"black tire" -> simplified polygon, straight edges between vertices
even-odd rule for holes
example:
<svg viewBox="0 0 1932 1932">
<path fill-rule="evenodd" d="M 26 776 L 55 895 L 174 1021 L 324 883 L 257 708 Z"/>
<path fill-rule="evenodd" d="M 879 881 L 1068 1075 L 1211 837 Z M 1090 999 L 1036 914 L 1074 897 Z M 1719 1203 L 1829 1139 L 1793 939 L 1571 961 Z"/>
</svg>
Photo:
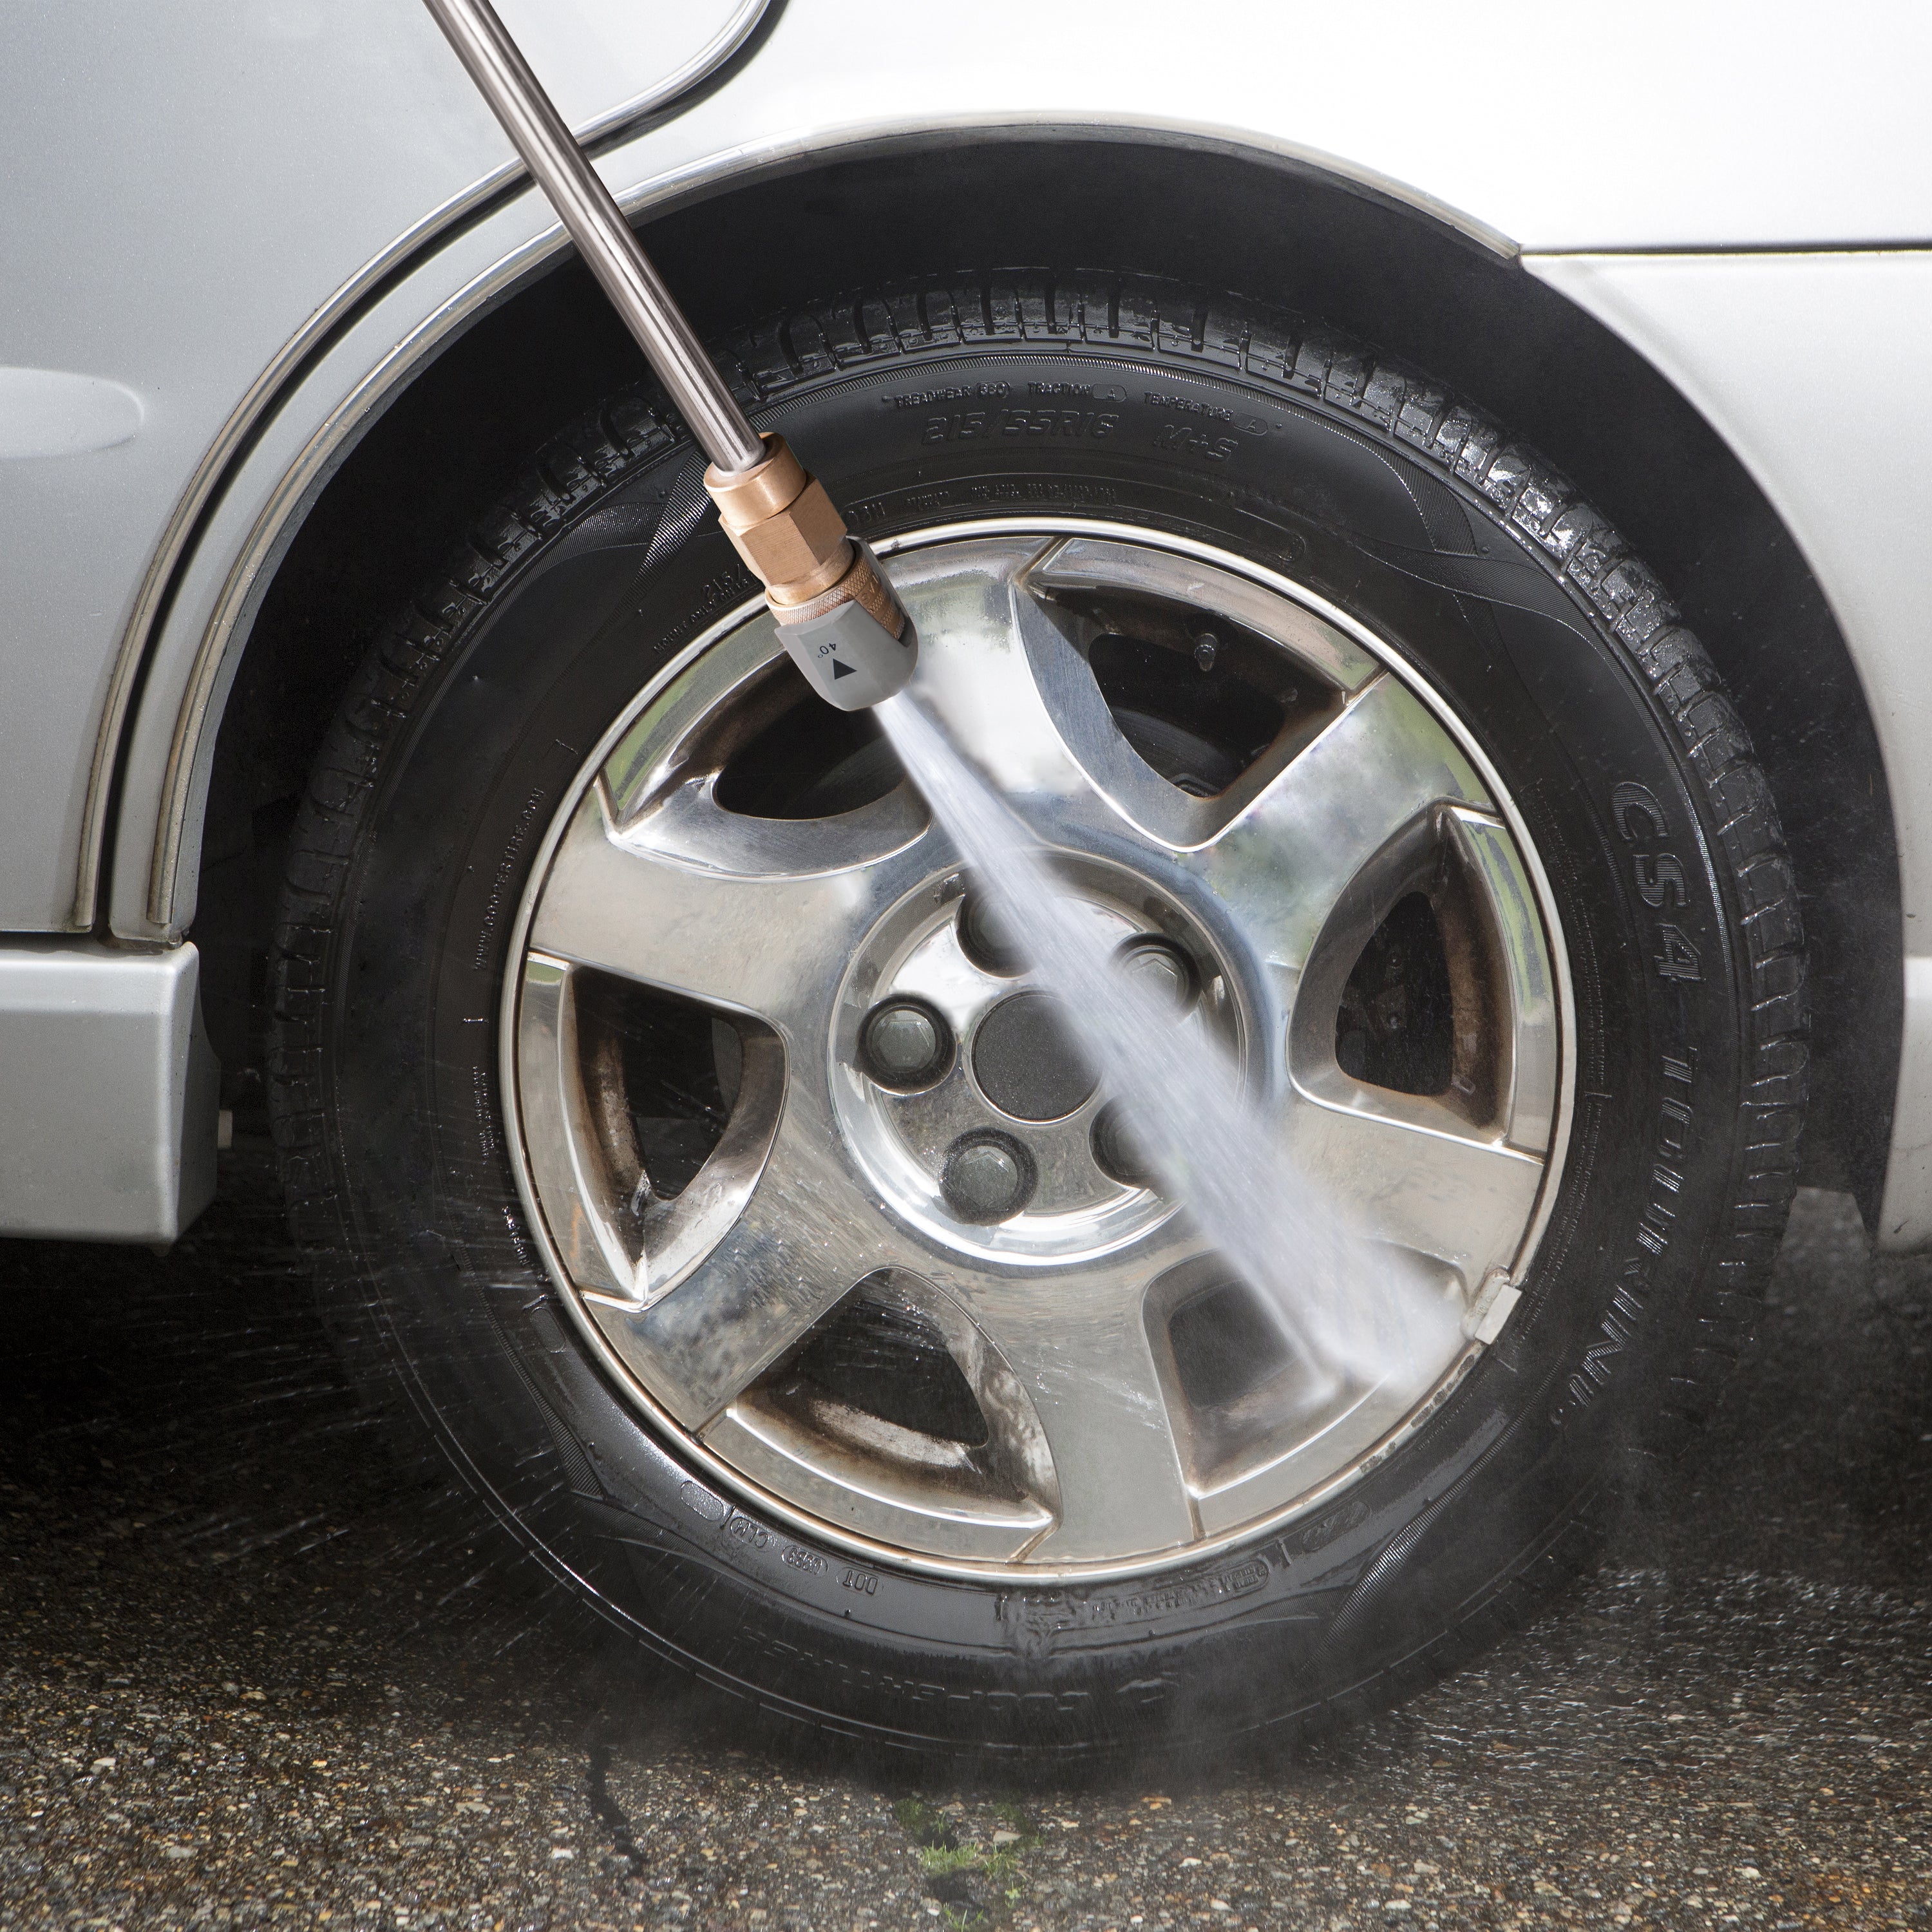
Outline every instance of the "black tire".
<svg viewBox="0 0 1932 1932">
<path fill-rule="evenodd" d="M 1557 1209 L 1509 1327 L 1426 1427 L 1318 1516 L 1178 1574 L 1040 1592 L 895 1572 L 872 1578 L 701 1481 L 649 1431 L 582 1344 L 526 1232 L 498 1118 L 496 1034 L 506 938 L 547 815 L 605 725 L 658 664 L 753 588 L 702 503 L 692 449 L 644 391 L 610 398 L 541 452 L 522 490 L 488 518 L 369 652 L 320 756 L 294 838 L 273 976 L 274 1124 L 292 1217 L 334 1318 L 380 1349 L 457 1464 L 527 1545 L 640 1642 L 777 1712 L 904 1745 L 1082 1752 L 1142 1737 L 1306 1726 L 1422 1684 L 1525 1616 L 1586 1562 L 1628 1449 L 1670 1448 L 1704 1414 L 1746 1340 L 1792 1190 L 1804 1083 L 1803 956 L 1796 898 L 1768 787 L 1707 661 L 1657 580 L 1550 465 L 1429 380 L 1351 340 L 1234 298 L 1113 276 L 998 274 L 806 305 L 734 344 L 724 359 L 755 419 L 785 431 L 867 536 L 1026 508 L 1118 517 L 1201 538 L 1292 574 L 1351 611 L 1408 656 L 1460 711 L 1509 785 L 1549 872 L 1568 938 L 1577 1010 L 1577 1112 Z"/>
</svg>

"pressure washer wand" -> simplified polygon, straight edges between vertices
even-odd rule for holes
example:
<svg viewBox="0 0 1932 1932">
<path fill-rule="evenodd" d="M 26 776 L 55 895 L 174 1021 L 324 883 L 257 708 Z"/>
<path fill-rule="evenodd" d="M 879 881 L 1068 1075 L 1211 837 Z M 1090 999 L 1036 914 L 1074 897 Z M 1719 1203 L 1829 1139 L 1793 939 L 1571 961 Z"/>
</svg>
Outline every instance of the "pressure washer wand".
<svg viewBox="0 0 1932 1932">
<path fill-rule="evenodd" d="M 642 248 L 634 231 L 488 0 L 424 0 L 428 8 L 710 460 L 704 479 L 728 536 L 762 583 L 785 647 L 816 691 L 842 710 L 866 709 L 904 688 L 916 662 L 916 639 L 909 618 L 866 547 L 851 536 L 822 484 L 806 471 L 780 436 L 755 431 Z"/>
</svg>

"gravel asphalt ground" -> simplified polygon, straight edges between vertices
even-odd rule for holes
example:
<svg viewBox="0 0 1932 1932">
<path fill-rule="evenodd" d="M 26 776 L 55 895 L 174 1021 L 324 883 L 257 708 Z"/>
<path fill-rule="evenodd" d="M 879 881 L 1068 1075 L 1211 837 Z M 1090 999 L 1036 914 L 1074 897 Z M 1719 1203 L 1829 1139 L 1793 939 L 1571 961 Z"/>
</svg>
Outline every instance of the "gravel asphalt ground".
<svg viewBox="0 0 1932 1932">
<path fill-rule="evenodd" d="M 227 1196 L 171 1255 L 0 1243 L 0 1926 L 555 1928 L 1089 1928 L 1932 1926 L 1932 1262 L 1872 1262 L 1846 1200 L 1802 1196 L 1758 1350 L 1698 1452 L 1632 1507 L 1597 1578 L 1458 1678 L 1322 1748 L 1203 1766 L 1166 1760 L 1010 1791 L 758 1732 L 730 1702 L 616 1658 L 595 1627 L 539 1616 L 525 1586 L 473 1553 L 463 1516 L 400 1478 L 343 1385 L 282 1240 L 260 1149 L 232 1156 Z"/>
</svg>

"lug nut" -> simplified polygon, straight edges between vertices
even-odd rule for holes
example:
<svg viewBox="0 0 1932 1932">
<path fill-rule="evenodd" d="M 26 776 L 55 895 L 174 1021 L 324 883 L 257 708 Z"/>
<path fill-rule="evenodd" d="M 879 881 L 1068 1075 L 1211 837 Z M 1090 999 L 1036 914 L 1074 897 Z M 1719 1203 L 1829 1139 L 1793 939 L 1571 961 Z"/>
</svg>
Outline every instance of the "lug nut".
<svg viewBox="0 0 1932 1932">
<path fill-rule="evenodd" d="M 1197 977 L 1191 961 L 1179 947 L 1162 938 L 1144 938 L 1126 941 L 1117 956 L 1122 969 L 1157 1001 L 1177 1014 L 1184 1013 L 1192 1006 L 1198 992 Z"/>
<path fill-rule="evenodd" d="M 878 1084 L 898 1091 L 912 1091 L 932 1085 L 950 1066 L 952 1054 L 952 1036 L 944 1020 L 928 1006 L 900 998 L 881 1003 L 868 1015 L 861 1031 L 860 1052 L 866 1071 Z"/>
<path fill-rule="evenodd" d="M 949 1150 L 940 1176 L 941 1190 L 948 1203 L 963 1220 L 984 1225 L 1003 1221 L 1018 1213 L 1032 1196 L 1037 1180 L 1034 1165 L 1025 1148 L 1006 1136 L 983 1133 L 962 1137 Z"/>
<path fill-rule="evenodd" d="M 1138 1188 L 1155 1186 L 1157 1180 L 1118 1102 L 1109 1102 L 1096 1115 L 1090 1131 L 1090 1144 L 1096 1162 L 1110 1177 L 1126 1186 Z"/>
<path fill-rule="evenodd" d="M 961 945 L 969 959 L 984 971 L 1004 977 L 1015 976 L 1025 970 L 1028 961 L 1007 925 L 985 896 L 974 891 L 962 903 L 957 928 Z"/>
</svg>

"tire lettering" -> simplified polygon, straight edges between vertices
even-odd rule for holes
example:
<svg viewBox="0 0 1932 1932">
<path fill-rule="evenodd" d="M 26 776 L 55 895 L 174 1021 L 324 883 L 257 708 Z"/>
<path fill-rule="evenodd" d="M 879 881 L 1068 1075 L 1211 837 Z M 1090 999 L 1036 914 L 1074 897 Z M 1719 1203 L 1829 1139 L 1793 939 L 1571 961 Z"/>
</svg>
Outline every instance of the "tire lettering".
<svg viewBox="0 0 1932 1932">
<path fill-rule="evenodd" d="M 1225 406 L 1199 400 L 1175 393 L 1153 390 L 1143 392 L 1143 401 L 1150 406 L 1190 414 L 1230 423 L 1234 420 L 1233 412 Z"/>
<path fill-rule="evenodd" d="M 1076 408 L 1033 407 L 1003 409 L 997 411 L 976 410 L 927 418 L 923 428 L 922 442 L 931 445 L 981 439 L 998 435 L 1059 440 L 1105 440 L 1118 427 L 1120 418 L 1116 412 Z"/>
<path fill-rule="evenodd" d="M 878 399 L 885 407 L 902 410 L 968 399 L 1004 397 L 1010 393 L 1010 385 L 1003 381 L 937 386 L 916 392 L 888 393 Z"/>
<path fill-rule="evenodd" d="M 1668 981 L 1689 982 L 1701 980 L 1700 959 L 1697 950 L 1681 928 L 1666 921 L 1660 925 L 1658 933 L 1664 949 L 1655 961 L 1660 976 Z"/>
<path fill-rule="evenodd" d="M 782 1671 L 788 1687 L 796 1687 L 810 1676 L 817 1694 L 839 1690 L 849 1697 L 892 1698 L 915 1704 L 947 1702 L 982 1708 L 990 1714 L 1036 1726 L 1046 1718 L 1084 1717 L 1094 1707 L 1094 1694 L 1085 1690 L 1018 1691 L 1008 1690 L 957 1689 L 850 1663 L 783 1640 L 773 1639 L 754 1645 L 754 1652 Z M 1165 1696 L 1168 1679 L 1137 1677 L 1103 1683 L 1101 1695 L 1138 1708 Z"/>
<path fill-rule="evenodd" d="M 1213 437 L 1188 422 L 1182 422 L 1165 424 L 1156 435 L 1154 446 L 1158 449 L 1184 452 L 1214 463 L 1223 463 L 1239 452 L 1239 439 L 1227 436 Z"/>
<path fill-rule="evenodd" d="M 1628 843 L 1648 838 L 1664 837 L 1667 830 L 1665 817 L 1653 793 L 1641 784 L 1629 782 L 1618 784 L 1613 790 L 1612 798 L 1612 812 L 1621 834 Z M 1649 829 L 1633 828 L 1633 814 L 1649 820 Z"/>
<path fill-rule="evenodd" d="M 1646 904 L 1654 908 L 1661 907 L 1667 902 L 1680 908 L 1688 903 L 1685 876 L 1676 856 L 1665 852 L 1653 859 L 1640 854 L 1634 857 L 1633 866 L 1640 894 Z"/>
<path fill-rule="evenodd" d="M 1630 1338 L 1628 1334 L 1613 1316 L 1605 1318 L 1600 1327 L 1607 1340 L 1592 1345 L 1585 1350 L 1582 1372 L 1600 1384 L 1607 1384 L 1611 1372 L 1606 1365 L 1610 1358 L 1622 1352 Z"/>
<path fill-rule="evenodd" d="M 1664 851 L 1632 854 L 1633 873 L 1639 896 L 1645 904 L 1655 910 L 1684 908 L 1689 904 L 1689 884 L 1683 865 L 1673 852 Z M 1626 781 L 1615 786 L 1611 797 L 1612 818 L 1624 841 L 1632 844 L 1660 841 L 1670 836 L 1666 815 L 1654 794 L 1640 783 Z M 1669 921 L 1659 921 L 1655 935 L 1659 950 L 1652 956 L 1659 977 L 1670 982 L 1688 983 L 1702 981 L 1701 961 L 1697 946 L 1681 925 Z"/>
<path fill-rule="evenodd" d="M 1665 1097 L 1660 1105 L 1649 1193 L 1634 1234 L 1634 1246 L 1623 1263 L 1609 1311 L 1599 1324 L 1600 1339 L 1586 1345 L 1578 1370 L 1568 1378 L 1565 1399 L 1552 1413 L 1552 1420 L 1561 1426 L 1569 1414 L 1587 1406 L 1613 1374 L 1612 1360 L 1633 1345 L 1648 1313 L 1652 1268 L 1670 1244 L 1684 1175 L 1681 1163 L 1689 1140 L 1694 1113 L 1690 1098 L 1693 1072 L 1691 1060 L 1665 1054 L 1660 1061 L 1662 1078 L 1682 1090 Z"/>
</svg>

